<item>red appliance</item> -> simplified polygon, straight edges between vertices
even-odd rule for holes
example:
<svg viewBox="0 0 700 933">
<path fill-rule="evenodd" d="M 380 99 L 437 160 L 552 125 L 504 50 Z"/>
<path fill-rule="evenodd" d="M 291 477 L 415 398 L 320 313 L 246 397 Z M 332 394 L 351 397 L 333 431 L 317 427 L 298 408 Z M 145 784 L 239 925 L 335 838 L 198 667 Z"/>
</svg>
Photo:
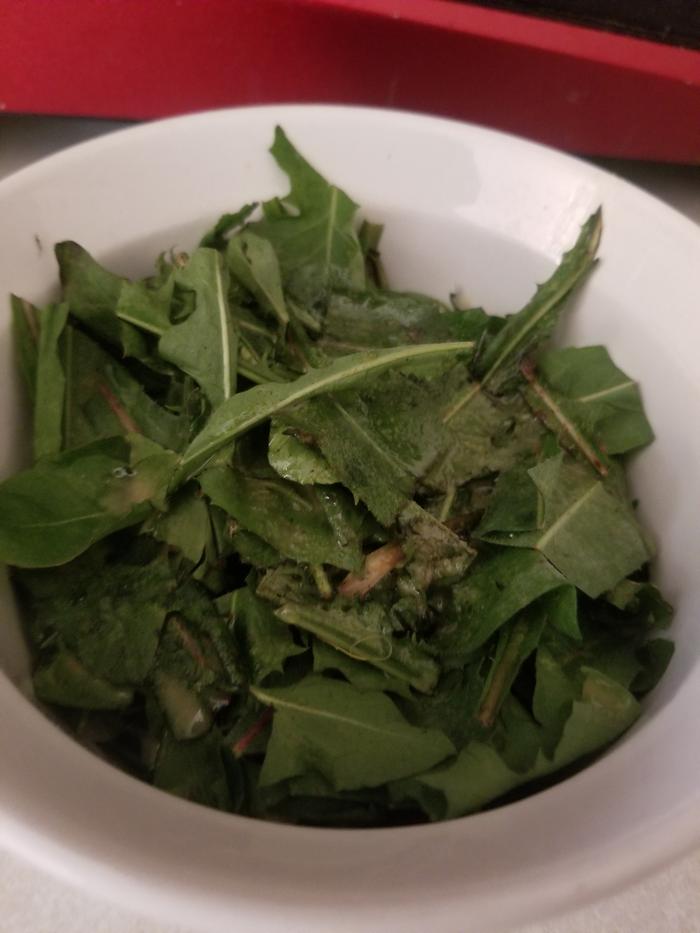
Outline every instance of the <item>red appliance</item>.
<svg viewBox="0 0 700 933">
<path fill-rule="evenodd" d="M 581 153 L 682 161 L 700 161 L 700 51 L 553 20 L 449 0 L 0 0 L 0 108 L 10 111 L 129 118 L 149 118 L 231 105 L 287 101 L 353 103 L 430 112 L 494 126 Z"/>
</svg>

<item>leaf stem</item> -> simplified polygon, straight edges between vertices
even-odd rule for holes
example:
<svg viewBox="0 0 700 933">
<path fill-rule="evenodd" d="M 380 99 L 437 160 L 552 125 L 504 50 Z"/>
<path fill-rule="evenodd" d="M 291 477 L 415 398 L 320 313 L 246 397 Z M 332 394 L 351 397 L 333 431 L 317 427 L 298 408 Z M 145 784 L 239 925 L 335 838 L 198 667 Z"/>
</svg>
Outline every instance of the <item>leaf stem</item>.
<svg viewBox="0 0 700 933">
<path fill-rule="evenodd" d="M 438 518 L 439 521 L 444 524 L 448 517 L 454 501 L 456 490 L 454 483 L 451 483 L 446 491 L 440 510 Z"/>
<path fill-rule="evenodd" d="M 405 560 L 405 555 L 401 547 L 397 542 L 386 544 L 367 554 L 362 571 L 358 573 L 349 573 L 341 583 L 338 589 L 339 596 L 352 597 L 358 596 L 362 598 L 386 576 Z"/>
<path fill-rule="evenodd" d="M 531 390 L 544 405 L 588 461 L 601 476 L 605 477 L 608 473 L 608 469 L 594 448 L 566 415 L 552 396 L 539 381 L 535 374 L 533 364 L 529 361 L 523 361 L 520 366 L 520 371 L 528 383 Z"/>
<path fill-rule="evenodd" d="M 496 664 L 485 695 L 482 701 L 477 715 L 477 719 L 483 727 L 488 729 L 492 727 L 504 699 L 505 692 L 509 685 L 515 669 L 519 664 L 521 647 L 527 634 L 527 625 L 521 621 L 516 624 L 511 634 L 506 647 L 500 659 Z"/>
<path fill-rule="evenodd" d="M 310 570 L 322 599 L 327 600 L 332 598 L 333 592 L 333 588 L 323 567 L 321 564 L 310 564 Z"/>
<path fill-rule="evenodd" d="M 269 707 L 264 710 L 262 714 L 234 744 L 232 747 L 232 752 L 236 758 L 242 757 L 246 750 L 254 740 L 266 727 L 271 720 L 273 715 L 273 709 Z"/>
<path fill-rule="evenodd" d="M 104 399 L 111 410 L 125 431 L 129 433 L 141 434 L 142 432 L 140 428 L 115 395 L 104 383 L 100 382 L 96 385 L 99 393 Z"/>
</svg>

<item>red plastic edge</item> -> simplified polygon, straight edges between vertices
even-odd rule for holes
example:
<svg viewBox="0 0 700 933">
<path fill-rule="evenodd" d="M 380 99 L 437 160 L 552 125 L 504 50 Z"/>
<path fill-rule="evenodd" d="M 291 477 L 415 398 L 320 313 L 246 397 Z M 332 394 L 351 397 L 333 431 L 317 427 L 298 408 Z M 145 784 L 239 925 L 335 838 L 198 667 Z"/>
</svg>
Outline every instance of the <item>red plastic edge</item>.
<svg viewBox="0 0 700 933">
<path fill-rule="evenodd" d="M 151 0 L 0 0 L 0 108 L 8 111 L 147 118 L 238 104 L 297 101 L 368 104 L 435 113 L 502 128 L 564 148 L 584 153 L 688 161 L 700 160 L 700 53 L 586 28 L 444 0 Z"/>
</svg>

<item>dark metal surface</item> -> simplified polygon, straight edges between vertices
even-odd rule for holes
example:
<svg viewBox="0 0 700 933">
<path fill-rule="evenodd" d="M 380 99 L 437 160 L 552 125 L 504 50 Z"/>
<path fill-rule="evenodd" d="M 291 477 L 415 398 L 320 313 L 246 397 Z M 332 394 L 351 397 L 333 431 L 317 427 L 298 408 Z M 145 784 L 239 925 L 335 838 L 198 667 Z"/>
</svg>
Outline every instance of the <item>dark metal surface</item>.
<svg viewBox="0 0 700 933">
<path fill-rule="evenodd" d="M 481 6 L 514 11 L 535 16 L 556 19 L 644 38 L 664 43 L 700 49 L 700 0 L 469 0 Z"/>
</svg>

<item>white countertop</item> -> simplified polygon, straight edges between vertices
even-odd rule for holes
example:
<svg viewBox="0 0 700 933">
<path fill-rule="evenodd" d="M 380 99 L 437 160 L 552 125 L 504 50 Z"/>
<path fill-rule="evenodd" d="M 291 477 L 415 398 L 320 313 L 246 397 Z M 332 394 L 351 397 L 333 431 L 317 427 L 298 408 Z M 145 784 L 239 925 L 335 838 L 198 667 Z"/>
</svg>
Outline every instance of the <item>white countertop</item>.
<svg viewBox="0 0 700 933">
<path fill-rule="evenodd" d="M 67 886 L 0 849 L 0 933 L 189 933 L 133 914 L 126 908 L 116 908 L 84 892 Z M 660 874 L 590 907 L 545 923 L 523 928 L 516 933 L 700 933 L 700 855 L 699 851 Z M 64 147 L 127 124 L 98 120 L 0 115 L 0 178 L 37 159 Z M 700 223 L 700 167 L 625 162 L 618 160 L 598 160 L 602 166 L 648 190 Z M 479 933 L 466 928 L 464 933 Z"/>
</svg>

